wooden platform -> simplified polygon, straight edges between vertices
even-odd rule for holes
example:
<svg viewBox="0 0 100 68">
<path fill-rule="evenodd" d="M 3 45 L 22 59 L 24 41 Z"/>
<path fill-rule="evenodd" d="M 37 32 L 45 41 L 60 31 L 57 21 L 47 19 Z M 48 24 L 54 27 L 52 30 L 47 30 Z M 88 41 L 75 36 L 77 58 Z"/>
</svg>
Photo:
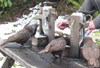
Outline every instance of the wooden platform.
<svg viewBox="0 0 100 68">
<path fill-rule="evenodd" d="M 61 62 L 59 59 L 55 61 L 52 59 L 54 57 L 50 54 L 40 55 L 36 52 L 39 52 L 41 50 L 39 49 L 35 46 L 32 46 L 32 48 L 4 48 L 0 47 L 0 50 L 4 53 L 10 57 L 14 60 L 18 62 L 22 65 L 26 67 L 27 68 L 67 68 L 65 67 L 70 68 L 84 68 L 86 67 L 82 65 L 85 64 L 79 60 L 74 60 L 66 59 Z M 11 45 L 16 46 L 20 46 L 18 44 L 14 43 L 12 44 L 7 44 L 7 46 L 13 46 Z M 2 41 L 3 40 L 0 41 L 1 43 Z"/>
</svg>

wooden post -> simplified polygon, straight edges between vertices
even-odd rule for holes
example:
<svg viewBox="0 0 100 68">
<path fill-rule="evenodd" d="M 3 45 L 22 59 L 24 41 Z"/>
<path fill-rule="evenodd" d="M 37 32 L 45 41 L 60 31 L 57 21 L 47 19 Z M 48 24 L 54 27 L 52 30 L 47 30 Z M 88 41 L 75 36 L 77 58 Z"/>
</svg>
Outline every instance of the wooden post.
<svg viewBox="0 0 100 68">
<path fill-rule="evenodd" d="M 71 20 L 74 20 L 73 26 L 71 28 L 71 33 L 70 38 L 71 42 L 70 55 L 71 58 L 79 58 L 79 30 L 80 26 L 79 23 L 80 25 L 79 20 L 79 16 L 71 16 Z"/>
<path fill-rule="evenodd" d="M 44 33 L 42 27 L 42 19 L 38 19 L 40 20 L 40 34 L 43 35 L 44 35 Z"/>
<path fill-rule="evenodd" d="M 44 34 L 42 27 L 42 12 L 43 14 L 42 10 L 43 12 L 43 7 L 41 7 L 39 11 L 39 16 L 38 16 L 40 23 L 40 28 L 39 26 L 40 30 L 40 34 L 44 35 L 42 34 Z"/>
<path fill-rule="evenodd" d="M 2 68 L 11 68 L 14 62 L 15 61 L 11 58 L 7 56 L 4 58 L 3 64 L 2 62 L 1 67 Z"/>
<path fill-rule="evenodd" d="M 51 10 L 50 8 L 49 16 L 48 17 L 48 21 L 49 31 L 48 36 L 49 42 L 55 38 L 55 22 L 57 14 L 57 13 L 53 7 Z"/>
</svg>

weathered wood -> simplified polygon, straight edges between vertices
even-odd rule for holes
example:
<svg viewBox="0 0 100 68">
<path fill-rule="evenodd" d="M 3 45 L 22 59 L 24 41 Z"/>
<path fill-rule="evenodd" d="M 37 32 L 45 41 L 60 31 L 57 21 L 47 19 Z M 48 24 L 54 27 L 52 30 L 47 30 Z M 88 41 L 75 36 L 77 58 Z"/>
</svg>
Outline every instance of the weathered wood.
<svg viewBox="0 0 100 68">
<path fill-rule="evenodd" d="M 8 58 L 6 56 L 2 62 L 1 67 L 2 68 L 8 68 Z"/>
<path fill-rule="evenodd" d="M 32 45 L 34 45 L 40 47 L 44 47 L 48 44 L 48 40 L 47 36 L 39 35 L 41 36 L 35 37 L 37 38 L 33 37 L 32 38 Z"/>
<path fill-rule="evenodd" d="M 43 15 L 43 8 L 42 6 L 39 10 L 39 11 L 38 15 L 35 16 L 39 19 L 41 19 L 45 18 L 47 17 Z"/>
<path fill-rule="evenodd" d="M 74 20 L 74 22 L 71 28 L 71 33 L 70 37 L 71 43 L 70 53 L 70 57 L 75 58 L 79 58 L 79 30 L 80 26 L 79 23 L 80 25 L 79 21 L 79 17 L 77 16 L 71 16 L 71 20 Z"/>
<path fill-rule="evenodd" d="M 5 53 L 0 50 L 0 54 L 1 52 L 3 56 L 7 56 Z"/>
<path fill-rule="evenodd" d="M 60 59 L 58 59 L 55 61 L 51 58 L 54 58 L 50 53 L 48 54 L 39 55 L 39 56 L 48 62 L 55 65 L 59 66 L 61 68 L 87 68 L 87 67 L 83 65 L 86 64 L 82 61 L 78 60 L 75 61 L 74 59 L 67 58 L 63 58 L 65 59 L 63 61 L 60 61 Z M 39 53 L 40 49 L 36 47 L 35 48 L 33 45 L 32 50 L 37 53 L 38 51 Z"/>
<path fill-rule="evenodd" d="M 14 60 L 11 58 L 6 56 L 3 61 L 1 65 L 1 68 L 11 68 L 14 63 Z"/>
<path fill-rule="evenodd" d="M 40 57 L 40 56 L 29 49 L 25 48 L 27 49 L 23 48 L 4 48 L 0 47 L 0 51 L 1 50 L 9 56 L 21 64 L 27 68 L 57 68 L 55 67 L 59 68 L 59 66 L 54 65 L 47 62 Z M 14 46 L 19 46 L 17 44 L 13 43 Z M 10 46 L 12 44 L 9 44 L 6 46 Z"/>
<path fill-rule="evenodd" d="M 82 68 L 86 67 L 79 62 L 68 59 L 70 60 L 67 60 L 65 59 L 61 62 L 59 59 L 54 62 L 53 58 L 52 60 L 53 56 L 49 53 L 49 54 L 40 55 L 36 53 L 40 51 L 40 49 L 36 48 L 38 47 L 32 46 L 32 49 L 24 48 L 4 48 L 0 47 L 0 50 L 4 52 L 4 53 L 12 58 L 16 61 L 19 62 L 19 63 L 27 68 L 67 68 L 65 67 L 70 68 Z M 7 46 L 13 46 L 11 45 L 15 46 L 19 46 L 20 45 L 14 43 L 12 44 L 7 44 Z"/>
<path fill-rule="evenodd" d="M 55 22 L 57 14 L 57 13 L 53 7 L 51 10 L 50 8 L 49 16 L 48 17 L 48 21 L 49 31 L 48 36 L 49 42 L 55 38 Z"/>
<path fill-rule="evenodd" d="M 41 14 L 40 14 L 36 16 L 39 20 L 40 19 L 45 18 L 45 16 Z"/>
<path fill-rule="evenodd" d="M 40 20 L 40 34 L 43 35 L 44 35 L 44 33 L 42 27 L 42 19 L 38 19 Z"/>
</svg>

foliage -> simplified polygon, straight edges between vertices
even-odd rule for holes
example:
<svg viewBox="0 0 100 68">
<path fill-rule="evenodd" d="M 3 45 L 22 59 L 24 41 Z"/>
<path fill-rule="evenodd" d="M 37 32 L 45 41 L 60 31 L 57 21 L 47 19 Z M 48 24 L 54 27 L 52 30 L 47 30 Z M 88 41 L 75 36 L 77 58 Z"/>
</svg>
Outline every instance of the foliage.
<svg viewBox="0 0 100 68">
<path fill-rule="evenodd" d="M 11 0 L 0 0 L 0 8 L 12 7 L 12 3 L 13 4 Z M 34 3 L 38 2 L 42 2 L 46 0 L 30 0 L 33 1 Z M 29 0 L 22 0 L 22 2 L 27 2 Z"/>
<path fill-rule="evenodd" d="M 100 12 L 96 11 L 93 16 L 96 17 L 99 13 Z"/>
<path fill-rule="evenodd" d="M 36 0 L 42 2 L 42 1 L 46 1 L 44 0 Z"/>
<path fill-rule="evenodd" d="M 13 67 L 19 66 L 15 63 L 14 62 Z"/>
<path fill-rule="evenodd" d="M 98 30 L 93 31 L 90 35 L 90 37 L 94 39 L 96 44 L 98 44 L 99 48 L 100 46 L 100 38 L 99 40 L 100 35 L 100 31 Z"/>
<path fill-rule="evenodd" d="M 12 3 L 11 0 L 0 0 L 0 6 L 1 8 L 5 8 L 9 6 L 10 7 L 12 7 Z"/>
<path fill-rule="evenodd" d="M 97 39 L 96 41 L 96 45 L 97 43 L 100 48 L 100 40 Z"/>
<path fill-rule="evenodd" d="M 75 6 L 79 8 L 82 4 L 84 0 L 69 0 L 68 4 L 69 3 L 71 3 Z"/>
<path fill-rule="evenodd" d="M 100 33 L 100 31 L 98 30 L 97 30 L 92 33 Z"/>
<path fill-rule="evenodd" d="M 31 0 L 36 3 L 38 2 L 42 2 L 47 0 Z"/>
<path fill-rule="evenodd" d="M 33 20 L 38 20 L 38 18 L 34 17 Z"/>
<path fill-rule="evenodd" d="M 23 2 L 27 2 L 27 0 L 23 0 Z"/>
<path fill-rule="evenodd" d="M 76 7 L 80 8 L 80 7 L 83 3 L 84 0 L 69 0 L 68 3 L 70 3 L 74 5 Z M 100 13 L 98 11 L 94 13 L 93 17 L 95 17 Z"/>
<path fill-rule="evenodd" d="M 0 61 L 2 61 L 4 57 L 0 57 Z"/>
</svg>

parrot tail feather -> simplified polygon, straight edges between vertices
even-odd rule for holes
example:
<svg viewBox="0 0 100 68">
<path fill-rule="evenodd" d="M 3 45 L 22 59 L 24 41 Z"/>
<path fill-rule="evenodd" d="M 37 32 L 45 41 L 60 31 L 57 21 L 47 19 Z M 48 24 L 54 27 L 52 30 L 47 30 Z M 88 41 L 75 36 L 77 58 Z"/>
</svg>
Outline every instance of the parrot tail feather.
<svg viewBox="0 0 100 68">
<path fill-rule="evenodd" d="M 37 53 L 41 54 L 44 54 L 48 52 L 48 51 L 44 49 L 45 50 L 41 50 L 40 52 Z"/>
</svg>

